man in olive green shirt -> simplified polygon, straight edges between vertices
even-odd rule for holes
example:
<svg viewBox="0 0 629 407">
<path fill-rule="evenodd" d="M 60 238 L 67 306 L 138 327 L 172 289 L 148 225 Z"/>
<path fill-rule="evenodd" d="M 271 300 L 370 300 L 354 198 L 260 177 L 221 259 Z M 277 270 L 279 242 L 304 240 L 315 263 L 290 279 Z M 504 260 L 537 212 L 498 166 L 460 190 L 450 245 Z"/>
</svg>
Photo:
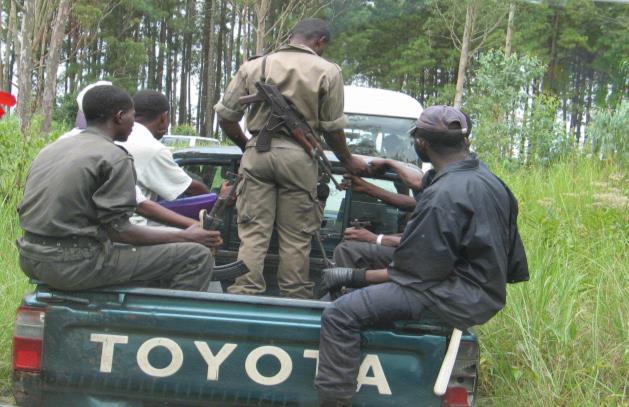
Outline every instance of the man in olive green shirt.
<svg viewBox="0 0 629 407">
<path fill-rule="evenodd" d="M 32 163 L 26 182 L 24 196 L 18 208 L 19 218 L 24 234 L 17 242 L 21 267 L 25 274 L 58 289 L 77 290 L 131 282 L 139 284 L 159 284 L 173 289 L 207 290 L 212 273 L 213 259 L 209 248 L 223 243 L 219 232 L 204 230 L 196 225 L 180 231 L 169 231 L 129 224 L 129 218 L 136 208 L 135 177 L 132 157 L 113 141 L 126 141 L 134 122 L 133 102 L 125 91 L 109 85 L 92 87 L 84 96 L 83 109 L 88 127 L 78 136 L 57 140 L 43 149 Z"/>
<path fill-rule="evenodd" d="M 343 130 L 345 126 L 343 83 L 340 68 L 321 57 L 331 37 L 325 22 L 319 19 L 304 19 L 293 28 L 289 44 L 266 56 L 251 60 L 242 65 L 226 89 L 223 99 L 215 107 L 221 128 L 244 152 L 240 167 L 243 180 L 239 188 L 237 201 L 238 231 L 241 242 L 238 258 L 244 261 L 251 272 L 239 278 L 228 290 L 230 293 L 259 294 L 267 290 L 262 271 L 274 225 L 279 239 L 279 265 L 277 278 L 281 296 L 311 298 L 313 284 L 309 279 L 309 257 L 312 236 L 320 228 L 321 212 L 316 193 L 318 168 L 316 163 L 291 136 L 282 131 L 273 132 L 270 151 L 262 152 L 256 150 L 257 136 L 248 141 L 238 123 L 244 114 L 244 108 L 237 102 L 240 97 L 256 93 L 255 83 L 260 80 L 277 85 L 281 93 L 316 132 L 321 133 L 347 170 L 353 173 L 366 173 L 366 163 L 361 159 L 351 155 L 347 147 Z M 247 128 L 254 136 L 265 126 L 270 115 L 270 107 L 263 103 L 256 103 L 247 112 Z"/>
</svg>

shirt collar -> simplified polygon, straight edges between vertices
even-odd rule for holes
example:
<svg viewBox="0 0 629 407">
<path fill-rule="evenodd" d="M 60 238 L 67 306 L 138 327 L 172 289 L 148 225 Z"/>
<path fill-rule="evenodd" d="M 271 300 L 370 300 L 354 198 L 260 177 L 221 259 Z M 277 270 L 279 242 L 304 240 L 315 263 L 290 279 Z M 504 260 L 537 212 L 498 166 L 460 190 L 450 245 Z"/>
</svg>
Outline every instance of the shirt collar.
<svg viewBox="0 0 629 407">
<path fill-rule="evenodd" d="M 156 140 L 150 130 L 145 126 L 138 122 L 135 122 L 133 126 L 132 133 L 131 131 L 130 137 L 142 137 L 143 139 L 147 139 Z"/>
<path fill-rule="evenodd" d="M 95 126 L 89 126 L 84 129 L 80 131 L 77 135 L 85 135 L 87 134 L 96 135 L 105 139 L 106 141 L 113 142 L 109 137 L 104 134 L 102 130 Z"/>
<path fill-rule="evenodd" d="M 479 166 L 479 161 L 474 153 L 470 153 L 465 159 L 453 162 L 448 165 L 444 168 L 437 172 L 433 169 L 427 172 L 424 178 L 424 183 L 427 187 L 435 183 L 439 179 L 449 173 L 460 171 L 464 171 L 477 169 Z"/>
<path fill-rule="evenodd" d="M 278 52 L 281 51 L 305 52 L 308 53 L 318 56 L 318 54 L 308 46 L 301 44 L 285 44 L 278 49 Z"/>
</svg>

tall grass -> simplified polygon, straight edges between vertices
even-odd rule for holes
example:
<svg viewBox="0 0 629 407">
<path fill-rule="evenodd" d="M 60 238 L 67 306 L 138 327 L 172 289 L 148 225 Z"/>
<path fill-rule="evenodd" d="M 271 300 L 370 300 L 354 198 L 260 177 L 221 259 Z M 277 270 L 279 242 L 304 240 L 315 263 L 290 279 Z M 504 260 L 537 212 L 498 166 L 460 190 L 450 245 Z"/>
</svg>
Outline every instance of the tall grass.
<svg viewBox="0 0 629 407">
<path fill-rule="evenodd" d="M 520 230 L 528 255 L 531 277 L 529 282 L 509 287 L 507 308 L 479 330 L 481 347 L 481 384 L 479 405 L 502 406 L 574 406 L 627 405 L 629 368 L 629 275 L 628 271 L 629 207 L 627 176 L 619 166 L 580 158 L 572 158 L 548 167 L 524 167 L 512 169 L 504 165 L 491 165 L 492 169 L 508 183 L 520 201 Z M 14 121 L 2 120 L 0 124 L 0 164 L 2 168 L 0 193 L 0 395 L 9 393 L 11 337 L 14 314 L 22 296 L 31 288 L 19 268 L 14 241 L 20 233 L 16 211 L 22 192 L 25 173 L 33 157 L 46 141 L 24 142 Z"/>
<path fill-rule="evenodd" d="M 48 141 L 32 132 L 33 136 L 27 139 L 20 133 L 19 124 L 13 117 L 0 120 L 0 273 L 0 396 L 5 395 L 9 392 L 10 384 L 11 352 L 11 341 L 15 311 L 23 295 L 30 289 L 27 278 L 22 273 L 19 267 L 15 242 L 21 231 L 19 227 L 16 209 L 22 194 L 24 180 L 30 164 L 35 155 Z M 40 124 L 38 120 L 34 120 L 32 129 L 38 128 Z M 60 133 L 60 129 L 54 128 L 53 137 Z"/>
<path fill-rule="evenodd" d="M 520 202 L 520 230 L 527 251 L 531 276 L 530 282 L 510 287 L 505 310 L 480 329 L 482 375 L 481 379 L 482 405 L 553 406 L 577 406 L 626 405 L 629 375 L 629 291 L 628 248 L 629 230 L 627 175 L 614 165 L 604 165 L 596 161 L 574 158 L 547 168 L 523 168 L 512 172 L 499 167 L 495 170 L 511 187 Z"/>
</svg>

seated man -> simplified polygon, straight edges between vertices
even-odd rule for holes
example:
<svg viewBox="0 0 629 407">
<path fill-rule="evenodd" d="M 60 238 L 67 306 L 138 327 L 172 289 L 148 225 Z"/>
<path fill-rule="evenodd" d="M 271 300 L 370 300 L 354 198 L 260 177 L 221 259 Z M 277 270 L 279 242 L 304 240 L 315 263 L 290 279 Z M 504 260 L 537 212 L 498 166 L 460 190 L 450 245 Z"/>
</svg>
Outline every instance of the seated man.
<svg viewBox="0 0 629 407">
<path fill-rule="evenodd" d="M 79 136 L 57 140 L 43 149 L 32 163 L 26 182 L 24 196 L 18 208 L 20 224 L 25 235 L 17 241 L 21 268 L 29 276 L 59 289 L 76 290 L 133 282 L 144 284 L 163 282 L 169 288 L 187 290 L 206 290 L 211 279 L 214 262 L 210 249 L 223 243 L 219 232 L 203 230 L 200 226 L 192 226 L 184 230 L 167 231 L 130 224 L 129 218 L 136 208 L 135 180 L 132 157 L 113 141 L 126 141 L 134 122 L 133 102 L 127 92 L 112 86 L 96 86 L 84 94 L 83 108 L 88 128 Z"/>
<path fill-rule="evenodd" d="M 197 223 L 195 220 L 181 215 L 147 198 L 142 192 L 140 188 L 136 184 L 136 200 L 137 204 L 136 213 L 141 216 L 136 216 L 136 218 L 145 218 L 160 224 L 182 228 L 187 228 Z M 78 107 L 74 128 L 60 136 L 59 140 L 71 137 L 77 136 L 83 132 L 87 126 L 85 121 L 85 117 L 83 111 L 83 98 L 86 92 L 96 86 L 105 85 L 113 85 L 108 81 L 98 81 L 84 87 L 78 94 L 76 99 Z"/>
<path fill-rule="evenodd" d="M 133 157 L 137 178 L 138 185 L 145 196 L 156 202 L 159 198 L 170 201 L 175 199 L 184 193 L 191 195 L 208 194 L 209 190 L 203 183 L 193 179 L 175 162 L 169 149 L 159 141 L 168 132 L 170 106 L 166 97 L 159 92 L 150 90 L 141 90 L 134 95 L 135 123 L 127 141 L 120 143 Z M 134 223 L 145 224 L 146 220 L 134 218 Z"/>
<path fill-rule="evenodd" d="M 385 269 L 370 271 L 343 269 L 324 270 L 324 281 L 333 288 L 342 286 L 365 287 L 346 294 L 327 306 L 322 315 L 319 354 L 319 367 L 315 382 L 323 406 L 349 406 L 356 389 L 361 353 L 361 328 L 399 320 L 419 320 L 427 309 L 434 312 L 447 324 L 462 330 L 486 322 L 504 306 L 506 301 L 506 282 L 528 281 L 528 270 L 525 252 L 517 228 L 517 202 L 506 186 L 481 162 L 469 152 L 465 116 L 457 109 L 445 106 L 433 106 L 423 111 L 413 131 L 415 149 L 422 161 L 430 161 L 434 167 L 423 179 L 423 189 L 417 198 L 417 205 L 393 256 L 393 262 Z"/>
<path fill-rule="evenodd" d="M 337 245 L 334 251 L 333 258 L 334 264 L 339 267 L 360 268 L 385 268 L 391 262 L 395 249 L 399 244 L 401 235 L 377 235 L 364 228 L 348 227 L 344 232 L 344 241 Z"/>
<path fill-rule="evenodd" d="M 365 229 L 347 228 L 344 234 L 345 240 L 336 247 L 334 253 L 334 263 L 340 267 L 377 269 L 386 268 L 393 259 L 393 254 L 400 241 L 401 235 L 376 235 Z M 388 159 L 376 159 L 369 162 L 370 174 L 378 174 L 390 169 L 399 175 L 402 182 L 415 193 L 415 199 L 406 194 L 396 194 L 365 181 L 361 178 L 350 174 L 344 175 L 345 179 L 350 181 L 352 191 L 371 195 L 391 205 L 407 211 L 413 211 L 422 188 L 422 172 L 399 161 Z M 465 116 L 467 132 L 464 137 L 469 137 L 472 129 L 472 121 L 466 113 L 460 112 Z"/>
</svg>

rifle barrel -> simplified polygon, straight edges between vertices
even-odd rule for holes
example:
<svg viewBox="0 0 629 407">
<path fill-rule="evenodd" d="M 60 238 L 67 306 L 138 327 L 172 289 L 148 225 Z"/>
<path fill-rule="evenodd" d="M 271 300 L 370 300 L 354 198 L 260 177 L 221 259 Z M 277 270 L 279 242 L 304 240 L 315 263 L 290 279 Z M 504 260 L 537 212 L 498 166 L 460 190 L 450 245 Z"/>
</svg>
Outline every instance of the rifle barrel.
<svg viewBox="0 0 629 407">
<path fill-rule="evenodd" d="M 245 105 L 253 103 L 261 102 L 265 100 L 264 97 L 259 93 L 255 93 L 257 94 L 244 96 L 239 98 L 238 102 L 242 105 Z"/>
</svg>

